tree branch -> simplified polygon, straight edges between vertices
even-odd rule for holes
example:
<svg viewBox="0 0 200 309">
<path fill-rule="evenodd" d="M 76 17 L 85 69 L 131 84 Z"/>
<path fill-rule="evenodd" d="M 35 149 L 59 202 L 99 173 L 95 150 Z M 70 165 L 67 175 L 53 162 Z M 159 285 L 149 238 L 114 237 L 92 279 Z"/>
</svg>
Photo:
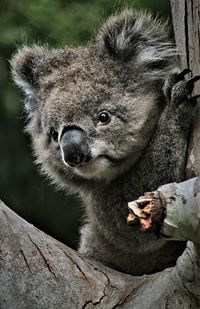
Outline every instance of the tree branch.
<svg viewBox="0 0 200 309">
<path fill-rule="evenodd" d="M 0 308 L 4 309 L 43 308 L 107 308 L 167 308 L 182 308 L 183 301 L 186 308 L 198 308 L 199 294 L 199 260 L 195 257 L 197 256 L 192 244 L 189 245 L 184 254 L 179 260 L 176 267 L 167 269 L 160 273 L 138 277 L 123 274 L 108 268 L 94 261 L 84 258 L 77 252 L 67 247 L 28 223 L 13 212 L 2 203 L 0 205 L 0 238 L 1 242 L 0 261 Z M 185 183 L 181 183 L 178 188 L 185 187 Z"/>
</svg>

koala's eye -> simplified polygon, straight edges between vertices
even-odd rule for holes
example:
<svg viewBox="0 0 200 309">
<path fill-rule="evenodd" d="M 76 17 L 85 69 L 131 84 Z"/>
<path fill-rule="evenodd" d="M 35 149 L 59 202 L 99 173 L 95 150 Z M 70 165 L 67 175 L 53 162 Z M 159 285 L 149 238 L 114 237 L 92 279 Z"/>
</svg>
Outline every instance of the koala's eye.
<svg viewBox="0 0 200 309">
<path fill-rule="evenodd" d="M 50 136 L 56 143 L 58 140 L 58 133 L 55 129 L 51 128 L 50 131 Z"/>
<path fill-rule="evenodd" d="M 111 118 L 109 113 L 104 111 L 100 113 L 98 117 L 98 119 L 101 124 L 108 124 L 110 122 Z"/>
</svg>

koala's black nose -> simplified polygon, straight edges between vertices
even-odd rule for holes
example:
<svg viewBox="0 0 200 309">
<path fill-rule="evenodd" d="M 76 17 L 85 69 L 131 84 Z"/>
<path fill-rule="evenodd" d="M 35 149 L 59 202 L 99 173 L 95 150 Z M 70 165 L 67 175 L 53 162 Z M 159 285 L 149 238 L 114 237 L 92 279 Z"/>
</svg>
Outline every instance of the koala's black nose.
<svg viewBox="0 0 200 309">
<path fill-rule="evenodd" d="M 83 130 L 82 130 L 78 128 L 70 128 L 66 130 L 65 129 L 64 133 L 61 138 L 60 142 L 60 146 L 61 148 L 64 161 L 69 165 L 74 167 L 80 165 L 81 163 L 88 162 L 91 158 L 90 149 L 87 142 L 87 138 L 86 135 Z"/>
</svg>

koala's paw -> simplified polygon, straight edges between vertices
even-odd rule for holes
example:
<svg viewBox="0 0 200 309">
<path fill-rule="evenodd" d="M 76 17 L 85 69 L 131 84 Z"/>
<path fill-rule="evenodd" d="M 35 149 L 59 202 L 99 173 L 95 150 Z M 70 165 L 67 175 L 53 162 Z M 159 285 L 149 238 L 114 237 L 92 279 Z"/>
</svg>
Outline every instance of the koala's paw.
<svg viewBox="0 0 200 309">
<path fill-rule="evenodd" d="M 178 106 L 183 103 L 195 103 L 198 97 L 199 99 L 199 95 L 192 97 L 191 96 L 192 90 L 193 92 L 194 84 L 195 82 L 200 79 L 200 76 L 196 76 L 191 78 L 187 80 L 184 79 L 185 75 L 192 71 L 189 69 L 184 69 L 179 73 L 175 73 L 171 74 L 167 80 L 165 82 L 163 90 L 168 102 L 171 102 L 173 105 Z"/>
</svg>

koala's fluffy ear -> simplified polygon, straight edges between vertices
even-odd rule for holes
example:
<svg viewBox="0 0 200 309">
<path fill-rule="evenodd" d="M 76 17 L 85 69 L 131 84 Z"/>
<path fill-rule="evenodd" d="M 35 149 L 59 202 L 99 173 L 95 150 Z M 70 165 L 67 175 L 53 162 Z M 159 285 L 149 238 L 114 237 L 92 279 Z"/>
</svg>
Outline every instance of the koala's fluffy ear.
<svg viewBox="0 0 200 309">
<path fill-rule="evenodd" d="M 102 49 L 112 56 L 116 58 L 125 59 L 129 59 L 133 56 L 139 52 L 149 49 L 148 54 L 151 52 L 156 54 L 155 47 L 153 51 L 150 47 L 158 45 L 156 47 L 161 48 L 165 43 L 165 50 L 166 48 L 167 36 L 168 32 L 167 30 L 166 23 L 153 18 L 151 14 L 149 13 L 131 10 L 124 10 L 118 15 L 113 16 L 108 19 L 100 31 L 97 41 L 100 45 Z"/>
<path fill-rule="evenodd" d="M 33 95 L 36 89 L 38 84 L 38 80 L 39 64 L 41 60 L 42 57 L 44 57 L 44 49 L 39 47 L 32 47 L 34 48 L 27 47 L 23 47 L 22 49 L 18 51 L 16 55 L 14 55 L 11 61 L 12 73 L 15 82 L 24 92 L 27 96 L 29 96 Z"/>
</svg>

